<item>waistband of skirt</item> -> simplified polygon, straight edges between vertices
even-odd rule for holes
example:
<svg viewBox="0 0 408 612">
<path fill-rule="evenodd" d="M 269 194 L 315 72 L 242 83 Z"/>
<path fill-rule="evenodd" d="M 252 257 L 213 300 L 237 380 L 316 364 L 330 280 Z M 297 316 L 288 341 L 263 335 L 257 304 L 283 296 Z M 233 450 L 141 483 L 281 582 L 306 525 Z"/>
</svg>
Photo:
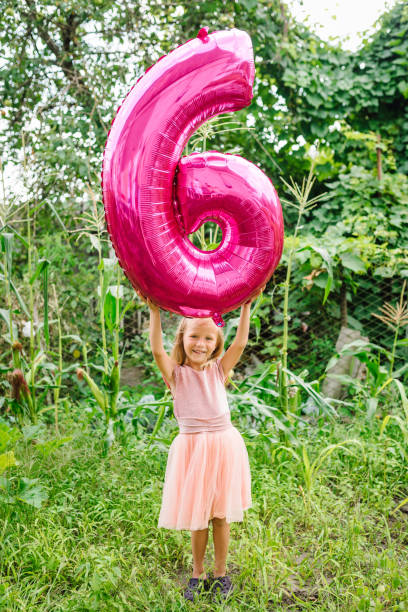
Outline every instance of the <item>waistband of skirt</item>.
<svg viewBox="0 0 408 612">
<path fill-rule="evenodd" d="M 180 433 L 190 433 L 215 432 L 230 429 L 232 426 L 230 418 L 230 413 L 228 412 L 217 416 L 211 419 L 202 419 L 191 417 L 181 417 L 177 418 Z"/>
</svg>

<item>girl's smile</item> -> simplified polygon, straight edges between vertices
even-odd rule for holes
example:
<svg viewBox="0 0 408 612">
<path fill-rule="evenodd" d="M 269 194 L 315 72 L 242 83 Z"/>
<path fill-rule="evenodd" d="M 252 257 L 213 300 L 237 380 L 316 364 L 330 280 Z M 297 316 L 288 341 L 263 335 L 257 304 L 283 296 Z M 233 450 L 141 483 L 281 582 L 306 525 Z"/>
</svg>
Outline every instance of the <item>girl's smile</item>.
<svg viewBox="0 0 408 612">
<path fill-rule="evenodd" d="M 216 347 L 217 341 L 217 328 L 211 319 L 193 319 L 188 321 L 187 327 L 184 333 L 183 338 L 184 349 L 187 357 L 186 364 L 195 369 L 200 370 L 202 365 L 209 360 Z"/>
</svg>

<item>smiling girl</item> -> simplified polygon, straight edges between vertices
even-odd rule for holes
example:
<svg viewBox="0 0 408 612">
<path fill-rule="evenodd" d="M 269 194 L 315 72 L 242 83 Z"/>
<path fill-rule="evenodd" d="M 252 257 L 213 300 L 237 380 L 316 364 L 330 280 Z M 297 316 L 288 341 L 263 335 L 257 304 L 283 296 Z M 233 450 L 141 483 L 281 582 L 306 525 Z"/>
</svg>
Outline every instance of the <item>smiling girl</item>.
<svg viewBox="0 0 408 612">
<path fill-rule="evenodd" d="M 172 442 L 169 451 L 159 522 L 159 527 L 191 530 L 193 562 L 193 572 L 184 594 L 185 598 L 192 601 L 205 591 L 211 590 L 216 598 L 227 598 L 233 589 L 230 577 L 225 574 L 231 522 L 242 522 L 243 512 L 251 506 L 251 481 L 248 457 L 243 438 L 236 428 L 232 426 L 225 387 L 229 374 L 240 358 L 248 340 L 250 317 L 250 304 L 257 296 L 251 300 L 242 306 L 240 319 L 235 339 L 223 355 L 224 345 L 222 330 L 210 319 L 182 319 L 177 330 L 175 344 L 169 357 L 163 347 L 159 307 L 149 300 L 145 300 L 150 309 L 150 343 L 154 358 L 173 395 L 175 416 L 178 422 L 180 432 Z M 210 521 L 212 525 L 215 557 L 214 573 L 210 580 L 204 569 L 204 559 L 208 538 L 208 530 Z"/>
</svg>

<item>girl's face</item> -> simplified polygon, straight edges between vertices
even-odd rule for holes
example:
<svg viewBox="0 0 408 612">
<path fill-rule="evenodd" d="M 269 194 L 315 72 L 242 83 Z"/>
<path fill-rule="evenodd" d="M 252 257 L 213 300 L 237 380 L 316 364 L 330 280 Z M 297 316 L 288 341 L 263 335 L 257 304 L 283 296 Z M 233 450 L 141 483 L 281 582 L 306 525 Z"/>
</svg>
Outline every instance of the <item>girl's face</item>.
<svg viewBox="0 0 408 612">
<path fill-rule="evenodd" d="M 186 364 L 198 369 L 209 360 L 217 345 L 218 331 L 214 322 L 210 319 L 188 319 L 186 327 L 183 336 L 183 344 L 186 355 Z"/>
</svg>

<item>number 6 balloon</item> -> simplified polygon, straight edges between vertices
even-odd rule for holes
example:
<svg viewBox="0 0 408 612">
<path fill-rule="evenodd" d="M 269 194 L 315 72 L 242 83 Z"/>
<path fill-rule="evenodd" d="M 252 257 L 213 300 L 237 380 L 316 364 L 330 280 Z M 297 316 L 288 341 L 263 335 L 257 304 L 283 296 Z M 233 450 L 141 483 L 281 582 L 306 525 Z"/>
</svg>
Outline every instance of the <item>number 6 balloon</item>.
<svg viewBox="0 0 408 612">
<path fill-rule="evenodd" d="M 211 317 L 220 327 L 224 324 L 221 315 L 236 308 L 257 292 L 271 276 L 281 257 L 283 245 L 283 221 L 280 203 L 272 183 L 258 167 L 240 156 L 224 154 L 214 151 L 180 157 L 189 138 L 203 122 L 218 114 L 238 110 L 250 104 L 254 77 L 254 65 L 251 41 L 246 33 L 236 29 L 209 33 L 203 28 L 196 38 L 178 47 L 147 70 L 128 94 L 113 120 L 105 147 L 102 174 L 103 199 L 109 233 L 120 264 L 133 286 L 163 308 L 188 317 Z M 217 223 L 222 231 L 222 241 L 215 250 L 204 252 L 193 245 L 188 236 L 208 220 Z"/>
</svg>

